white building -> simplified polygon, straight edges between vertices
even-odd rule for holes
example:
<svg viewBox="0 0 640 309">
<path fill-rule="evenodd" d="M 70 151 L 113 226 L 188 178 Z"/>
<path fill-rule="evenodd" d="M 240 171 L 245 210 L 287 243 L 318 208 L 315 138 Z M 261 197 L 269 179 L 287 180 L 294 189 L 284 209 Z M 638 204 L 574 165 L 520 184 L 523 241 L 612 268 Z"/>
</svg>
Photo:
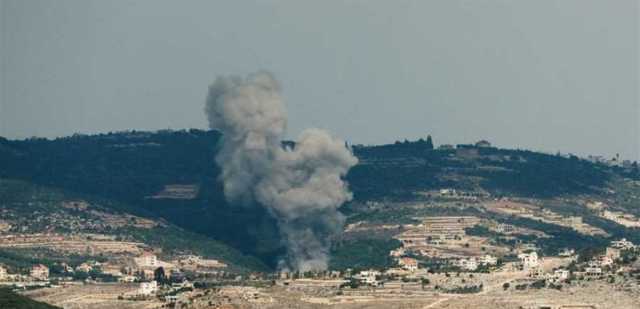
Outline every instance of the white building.
<svg viewBox="0 0 640 309">
<path fill-rule="evenodd" d="M 620 240 L 611 242 L 611 246 L 614 248 L 626 250 L 633 249 L 637 248 L 636 247 L 636 245 L 629 241 L 628 241 L 624 238 L 623 238 Z"/>
<path fill-rule="evenodd" d="M 157 257 L 153 253 L 145 252 L 140 256 L 136 258 L 135 259 L 136 264 L 140 267 L 156 267 L 158 266 L 158 262 Z"/>
<path fill-rule="evenodd" d="M 485 255 L 481 257 L 480 256 L 479 263 L 482 265 L 496 265 L 497 263 L 497 258 L 493 256 L 489 255 Z"/>
<path fill-rule="evenodd" d="M 362 271 L 354 277 L 357 279 L 362 283 L 374 286 L 380 285 L 377 278 L 382 274 L 378 271 L 372 270 L 368 270 L 366 271 Z"/>
<path fill-rule="evenodd" d="M 510 224 L 501 223 L 497 225 L 495 229 L 497 233 L 511 233 L 515 231 L 515 227 L 514 226 Z"/>
<path fill-rule="evenodd" d="M 467 259 L 464 258 L 454 261 L 454 265 L 459 267 L 465 270 L 473 271 L 477 269 L 478 267 L 478 263 L 476 259 L 474 258 L 469 258 Z"/>
<path fill-rule="evenodd" d="M 536 252 L 532 252 L 528 254 L 526 253 L 519 254 L 518 257 L 520 259 L 520 263 L 525 270 L 528 269 L 536 267 L 539 265 L 538 256 Z"/>
<path fill-rule="evenodd" d="M 131 283 L 135 282 L 136 278 L 135 276 L 127 275 L 126 275 L 118 278 L 118 282 L 127 283 Z"/>
<path fill-rule="evenodd" d="M 151 295 L 156 293 L 158 289 L 158 286 L 156 281 L 153 281 L 149 282 L 141 282 L 138 291 L 137 291 L 139 295 Z"/>
<path fill-rule="evenodd" d="M 29 275 L 33 278 L 37 280 L 48 280 L 49 274 L 49 268 L 46 266 L 42 264 L 33 265 Z"/>
<path fill-rule="evenodd" d="M 598 276 L 602 274 L 602 269 L 599 267 L 589 267 L 585 268 L 585 274 L 588 276 Z"/>
<path fill-rule="evenodd" d="M 568 279 L 570 274 L 568 270 L 562 269 L 557 269 L 559 270 L 555 270 L 553 277 L 554 279 L 558 281 L 562 281 Z"/>
<path fill-rule="evenodd" d="M 439 190 L 440 195 L 454 195 L 456 194 L 456 190 L 454 189 L 440 189 L 440 192 Z"/>
<path fill-rule="evenodd" d="M 559 256 L 564 257 L 570 257 L 574 255 L 575 254 L 575 250 L 573 249 L 565 249 L 559 253 Z"/>
</svg>

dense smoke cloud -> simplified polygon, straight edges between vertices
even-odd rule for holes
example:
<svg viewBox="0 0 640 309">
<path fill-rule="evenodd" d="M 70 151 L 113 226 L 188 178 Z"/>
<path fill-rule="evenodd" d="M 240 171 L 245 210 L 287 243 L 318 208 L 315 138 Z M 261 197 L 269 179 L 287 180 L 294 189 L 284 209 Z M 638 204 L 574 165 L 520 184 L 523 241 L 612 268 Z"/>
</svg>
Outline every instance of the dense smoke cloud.
<svg viewBox="0 0 640 309">
<path fill-rule="evenodd" d="M 287 249 L 287 258 L 282 261 L 281 267 L 304 271 L 327 269 L 330 242 L 342 229 L 344 218 L 336 209 L 353 197 L 342 177 L 358 161 L 345 146 L 344 141 L 334 138 L 324 131 L 316 129 L 304 130 L 293 147 L 283 148 L 281 141 L 286 129 L 286 111 L 280 91 L 280 86 L 273 76 L 265 72 L 258 72 L 245 78 L 235 77 L 220 77 L 210 86 L 205 108 L 211 128 L 222 130 L 221 150 L 216 157 L 216 161 L 222 169 L 221 179 L 224 184 L 224 194 L 229 201 L 247 203 L 256 202 L 264 206 L 278 222 L 283 241 Z"/>
</svg>

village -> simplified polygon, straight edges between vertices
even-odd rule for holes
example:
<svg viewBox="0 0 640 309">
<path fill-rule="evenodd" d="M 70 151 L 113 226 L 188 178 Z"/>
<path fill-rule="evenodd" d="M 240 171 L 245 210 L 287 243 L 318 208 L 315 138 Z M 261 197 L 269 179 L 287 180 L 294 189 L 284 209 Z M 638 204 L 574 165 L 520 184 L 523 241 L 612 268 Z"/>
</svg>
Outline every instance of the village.
<svg viewBox="0 0 640 309">
<path fill-rule="evenodd" d="M 418 193 L 419 201 L 392 204 L 394 213 L 406 211 L 408 217 L 395 219 L 391 216 L 383 222 L 357 221 L 345 225 L 343 238 L 357 238 L 365 235 L 390 239 L 397 242 L 396 246 L 378 257 L 389 262 L 379 267 L 353 267 L 316 272 L 300 272 L 281 270 L 274 272 L 254 272 L 233 267 L 232 263 L 186 250 L 166 250 L 162 247 L 131 236 L 131 231 L 152 231 L 166 226 L 165 222 L 107 210 L 83 200 L 63 200 L 53 212 L 18 213 L 14 210 L 3 210 L 0 217 L 0 250 L 32 256 L 17 267 L 0 263 L 0 284 L 36 300 L 67 308 L 279 308 L 284 304 L 297 308 L 359 308 L 434 308 L 442 304 L 470 305 L 479 300 L 490 302 L 496 308 L 512 308 L 516 305 L 526 309 L 603 308 L 603 302 L 616 302 L 619 308 L 633 308 L 640 293 L 640 246 L 624 238 L 613 238 L 603 230 L 586 222 L 580 215 L 560 213 L 536 200 L 490 196 L 487 192 L 444 189 Z M 556 226 L 590 237 L 610 238 L 609 242 L 591 250 L 578 250 L 570 245 L 555 251 L 539 246 L 553 235 L 537 224 Z M 609 206 L 608 202 L 586 199 L 583 211 L 629 228 L 638 228 L 636 216 Z M 160 194 L 149 199 L 192 197 L 197 188 L 192 186 L 166 186 Z M 368 201 L 360 206 L 371 212 L 388 209 L 388 202 Z M 574 297 L 545 297 L 561 291 L 577 291 Z M 540 223 L 530 226 L 512 223 L 513 217 Z M 594 291 L 607 291 L 606 296 Z"/>
<path fill-rule="evenodd" d="M 535 309 L 548 308 L 606 308 L 613 303 L 618 308 L 633 308 L 640 293 L 640 264 L 638 260 L 640 250 L 637 245 L 625 239 L 614 240 L 601 252 L 581 255 L 568 248 L 555 256 L 541 256 L 535 246 L 525 244 L 519 245 L 515 251 L 481 248 L 482 241 L 477 245 L 468 245 L 472 240 L 464 231 L 468 228 L 481 223 L 480 219 L 468 216 L 457 217 L 444 216 L 427 218 L 413 230 L 397 236 L 403 246 L 389 252 L 389 256 L 394 262 L 394 266 L 383 269 L 350 269 L 343 272 L 333 271 L 314 273 L 281 272 L 275 275 L 249 277 L 254 280 L 272 280 L 267 286 L 227 286 L 219 289 L 217 294 L 211 294 L 204 298 L 221 306 L 225 304 L 243 304 L 251 308 L 279 308 L 268 304 L 295 304 L 301 308 L 322 308 L 309 305 L 344 307 L 359 305 L 369 308 L 431 308 L 449 301 L 469 309 L 477 299 L 489 300 L 497 308 L 513 308 L 514 303 L 507 299 L 517 299 L 521 308 Z M 621 289 L 632 291 L 632 296 L 613 298 L 604 296 L 582 295 L 573 297 L 549 297 L 543 295 L 549 291 L 575 290 L 579 286 L 583 288 L 587 286 L 602 290 L 605 285 L 612 295 L 620 296 L 617 291 Z M 539 296 L 523 299 L 519 295 L 528 294 Z M 297 296 L 301 301 L 294 301 Z"/>
<path fill-rule="evenodd" d="M 601 252 L 594 252 L 589 256 L 581 256 L 572 249 L 567 248 L 555 256 L 542 256 L 534 245 L 521 243 L 512 248 L 491 244 L 486 238 L 467 235 L 467 229 L 482 225 L 505 233 L 532 232 L 503 224 L 494 224 L 472 216 L 435 216 L 423 218 L 422 222 L 395 236 L 403 245 L 387 253 L 394 266 L 384 269 L 349 269 L 345 271 L 256 273 L 233 273 L 224 262 L 191 254 L 177 255 L 161 259 L 154 249 L 141 243 L 119 243 L 107 235 L 77 235 L 70 239 L 60 235 L 3 235 L 0 239 L 0 247 L 48 246 L 56 250 L 79 250 L 78 241 L 91 248 L 93 254 L 102 253 L 111 256 L 105 260 L 87 260 L 73 267 L 63 262 L 49 267 L 42 264 L 33 264 L 27 273 L 13 273 L 4 267 L 0 267 L 0 285 L 10 286 L 33 298 L 72 308 L 78 304 L 90 305 L 96 308 L 177 308 L 184 303 L 193 308 L 237 308 L 228 306 L 242 305 L 251 308 L 268 308 L 282 302 L 304 306 L 339 306 L 353 304 L 381 305 L 386 303 L 403 304 L 408 308 L 428 308 L 429 304 L 463 300 L 467 297 L 496 293 L 509 294 L 543 289 L 562 290 L 578 285 L 599 282 L 615 285 L 640 293 L 640 262 L 640 247 L 625 239 L 614 240 Z M 529 303 L 530 308 L 600 308 L 597 303 L 569 299 L 553 300 L 542 298 Z"/>
<path fill-rule="evenodd" d="M 29 293 L 33 292 L 49 300 L 55 299 L 56 294 L 71 295 L 79 293 L 85 295 L 89 302 L 95 302 L 94 295 L 89 293 L 85 294 L 88 289 L 105 289 L 113 294 L 105 299 L 106 303 L 116 301 L 124 302 L 159 303 L 175 302 L 181 292 L 192 291 L 194 286 L 191 280 L 207 280 L 226 278 L 230 275 L 225 272 L 227 265 L 217 260 L 204 258 L 198 255 L 188 254 L 176 256 L 168 261 L 163 261 L 147 247 L 141 247 L 136 243 L 137 250 L 110 250 L 111 256 L 103 262 L 93 259 L 89 259 L 74 267 L 66 263 L 57 263 L 49 267 L 42 264 L 33 264 L 26 273 L 12 273 L 5 266 L 0 266 L 0 286 L 7 286 Z M 103 290 L 99 297 L 106 297 Z M 47 236 L 40 236 L 40 240 Z"/>
</svg>

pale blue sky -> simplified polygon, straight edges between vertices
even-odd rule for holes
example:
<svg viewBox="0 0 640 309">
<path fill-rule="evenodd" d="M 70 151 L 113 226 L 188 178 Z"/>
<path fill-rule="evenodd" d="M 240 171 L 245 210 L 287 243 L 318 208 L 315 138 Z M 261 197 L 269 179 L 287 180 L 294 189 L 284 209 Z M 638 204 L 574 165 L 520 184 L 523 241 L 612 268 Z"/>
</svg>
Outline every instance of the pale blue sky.
<svg viewBox="0 0 640 309">
<path fill-rule="evenodd" d="M 614 155 L 617 151 L 625 158 L 640 159 L 640 136 L 638 2 L 634 0 L 438 1 L 128 1 L 70 1 L 0 0 L 1 26 L 0 135 L 12 138 L 43 136 L 48 137 L 115 130 L 207 127 L 203 107 L 208 84 L 219 74 L 244 74 L 261 69 L 271 70 L 282 83 L 289 110 L 289 137 L 294 137 L 305 127 L 322 127 L 354 143 L 384 143 L 406 138 L 413 139 L 432 133 L 436 144 L 469 142 L 485 138 L 502 147 L 516 147 L 555 152 Z"/>
</svg>

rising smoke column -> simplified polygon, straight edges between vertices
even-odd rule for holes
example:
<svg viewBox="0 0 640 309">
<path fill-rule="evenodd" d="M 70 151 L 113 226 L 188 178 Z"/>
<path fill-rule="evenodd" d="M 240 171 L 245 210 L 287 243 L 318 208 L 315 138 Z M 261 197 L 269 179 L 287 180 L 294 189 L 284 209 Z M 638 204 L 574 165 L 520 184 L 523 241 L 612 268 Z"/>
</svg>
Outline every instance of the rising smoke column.
<svg viewBox="0 0 640 309">
<path fill-rule="evenodd" d="M 277 220 L 282 238 L 287 250 L 287 259 L 282 261 L 282 267 L 303 271 L 327 269 L 330 241 L 343 229 L 344 217 L 336 208 L 353 197 L 342 177 L 358 161 L 345 146 L 344 141 L 334 138 L 324 131 L 316 129 L 310 129 L 303 131 L 293 147 L 284 149 L 281 143 L 286 127 L 286 111 L 278 83 L 273 76 L 265 72 L 258 72 L 245 78 L 235 77 L 219 77 L 209 88 L 205 109 L 211 128 L 222 131 L 221 148 L 215 160 L 222 169 L 221 179 L 224 185 L 225 197 L 230 201 L 245 203 L 256 202 L 267 208 L 270 214 Z"/>
</svg>

